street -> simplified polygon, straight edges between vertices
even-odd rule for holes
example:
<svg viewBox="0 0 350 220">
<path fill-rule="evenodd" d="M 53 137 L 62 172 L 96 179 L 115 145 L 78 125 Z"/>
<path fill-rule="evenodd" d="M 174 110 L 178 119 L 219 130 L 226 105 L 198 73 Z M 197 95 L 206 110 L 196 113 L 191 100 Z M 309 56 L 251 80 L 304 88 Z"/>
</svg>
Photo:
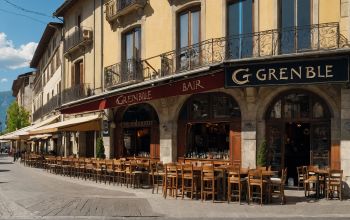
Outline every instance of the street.
<svg viewBox="0 0 350 220">
<path fill-rule="evenodd" d="M 215 219 L 222 218 L 239 219 L 243 218 L 258 219 L 285 219 L 306 218 L 325 219 L 350 218 L 350 201 L 307 200 L 303 196 L 303 191 L 287 191 L 287 204 L 282 206 L 277 201 L 271 205 L 254 205 L 220 202 L 213 203 L 209 201 L 204 202 L 169 198 L 165 200 L 160 194 L 152 194 L 150 189 L 133 189 L 88 181 L 71 178 L 48 173 L 40 169 L 25 167 L 18 162 L 13 163 L 12 158 L 1 156 L 0 161 L 0 219 L 109 219 L 140 218 L 147 219 L 182 218 Z"/>
</svg>

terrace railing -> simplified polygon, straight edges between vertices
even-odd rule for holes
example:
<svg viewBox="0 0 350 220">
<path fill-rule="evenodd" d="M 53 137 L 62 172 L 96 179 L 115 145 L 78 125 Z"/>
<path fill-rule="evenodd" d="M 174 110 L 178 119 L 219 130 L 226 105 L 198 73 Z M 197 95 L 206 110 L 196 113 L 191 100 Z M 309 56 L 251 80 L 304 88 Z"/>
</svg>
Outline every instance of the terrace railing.
<svg viewBox="0 0 350 220">
<path fill-rule="evenodd" d="M 79 85 L 74 85 L 67 89 L 63 90 L 62 95 L 62 104 L 78 100 L 92 95 L 93 93 L 92 88 L 91 90 L 90 84 L 77 84 Z"/>
<path fill-rule="evenodd" d="M 106 89 L 112 89 L 123 84 L 130 83 L 135 83 L 147 80 L 171 75 L 217 64 L 226 61 L 232 61 L 244 59 L 252 59 L 262 57 L 269 57 L 318 51 L 333 50 L 344 47 L 349 45 L 347 39 L 340 34 L 339 23 L 325 23 L 299 27 L 294 27 L 283 29 L 277 29 L 241 35 L 236 35 L 219 38 L 213 38 L 193 45 L 168 52 L 146 59 L 138 61 L 130 61 L 114 64 L 105 68 L 104 74 L 105 74 L 104 84 Z"/>
</svg>

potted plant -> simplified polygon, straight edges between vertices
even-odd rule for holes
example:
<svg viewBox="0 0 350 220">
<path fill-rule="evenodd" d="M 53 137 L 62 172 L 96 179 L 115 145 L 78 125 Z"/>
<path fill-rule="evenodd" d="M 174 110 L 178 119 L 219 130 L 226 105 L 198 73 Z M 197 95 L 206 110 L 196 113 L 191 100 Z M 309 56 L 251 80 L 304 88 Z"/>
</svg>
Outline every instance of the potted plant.
<svg viewBox="0 0 350 220">
<path fill-rule="evenodd" d="M 102 159 L 106 158 L 105 157 L 105 150 L 103 141 L 102 137 L 99 137 L 97 140 L 96 153 L 96 157 Z"/>
<path fill-rule="evenodd" d="M 261 144 L 259 148 L 258 147 L 257 158 L 257 166 L 258 166 L 262 167 L 267 165 L 266 155 L 267 151 L 267 143 L 265 139 Z"/>
</svg>

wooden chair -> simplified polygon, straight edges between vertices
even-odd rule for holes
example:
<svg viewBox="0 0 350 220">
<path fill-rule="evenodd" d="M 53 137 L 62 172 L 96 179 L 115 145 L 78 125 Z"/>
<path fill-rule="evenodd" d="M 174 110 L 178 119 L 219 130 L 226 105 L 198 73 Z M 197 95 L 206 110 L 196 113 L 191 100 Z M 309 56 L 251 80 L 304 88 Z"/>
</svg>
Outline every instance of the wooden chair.
<svg viewBox="0 0 350 220">
<path fill-rule="evenodd" d="M 80 177 L 83 178 L 85 174 L 85 159 L 84 157 L 80 157 L 79 159 L 78 157 L 78 167 L 76 171 L 76 174 L 79 180 Z"/>
<path fill-rule="evenodd" d="M 301 167 L 297 167 L 297 182 L 298 190 L 300 189 L 300 185 L 304 186 L 304 182 L 306 173 L 306 166 L 299 166 Z"/>
<path fill-rule="evenodd" d="M 260 205 L 262 205 L 263 201 L 264 183 L 262 172 L 262 170 L 260 169 L 252 169 L 248 171 L 248 204 L 254 200 L 258 200 L 260 201 Z"/>
<path fill-rule="evenodd" d="M 197 194 L 197 184 L 198 176 L 195 175 L 193 168 L 193 164 L 185 164 L 181 166 L 181 184 L 182 200 L 184 197 L 185 193 L 190 193 L 190 196 L 192 200 L 195 193 Z"/>
<path fill-rule="evenodd" d="M 73 164 L 71 169 L 71 173 L 75 179 L 76 176 L 77 177 L 79 178 L 79 166 L 80 168 L 79 159 L 77 158 L 73 158 L 73 162 L 72 160 Z"/>
<path fill-rule="evenodd" d="M 101 178 L 104 177 L 105 165 L 105 160 L 95 160 L 93 163 L 93 170 L 94 178 L 97 184 L 97 181 L 101 182 Z"/>
<path fill-rule="evenodd" d="M 118 186 L 118 184 L 124 185 L 122 184 L 126 184 L 126 181 L 125 176 L 126 172 L 125 170 L 123 161 L 119 159 L 113 159 L 114 169 L 114 178 L 116 178 L 112 181 L 115 183 L 116 181 Z"/>
<path fill-rule="evenodd" d="M 315 172 L 317 168 L 318 167 L 313 166 L 309 166 L 306 168 L 306 172 L 304 182 L 304 192 L 305 196 L 309 196 L 311 191 L 316 193 L 317 189 L 317 176 Z"/>
<path fill-rule="evenodd" d="M 56 167 L 55 171 L 56 169 L 56 174 L 62 174 L 62 164 L 63 166 L 62 161 L 62 156 L 61 158 L 60 156 L 56 158 Z"/>
<path fill-rule="evenodd" d="M 93 178 L 93 173 L 94 163 L 95 159 L 86 158 L 84 162 L 85 166 L 84 164 L 84 177 L 86 181 L 87 177 L 89 179 Z"/>
<path fill-rule="evenodd" d="M 158 194 L 159 188 L 159 186 L 162 186 L 164 182 L 165 174 L 165 169 L 163 163 L 158 161 L 155 161 L 150 164 L 150 172 L 149 174 L 151 179 L 152 185 L 152 195 L 154 192 L 155 186 L 157 190 L 157 194 Z"/>
<path fill-rule="evenodd" d="M 237 198 L 239 203 L 240 204 L 241 204 L 241 200 L 243 189 L 246 184 L 246 180 L 245 178 L 241 178 L 240 168 L 240 164 L 235 164 L 227 169 L 227 180 L 228 188 L 227 197 L 227 201 L 229 204 L 232 200 L 232 198 Z"/>
<path fill-rule="evenodd" d="M 270 186 L 271 188 L 271 197 L 274 195 L 278 195 L 280 199 L 281 202 L 280 203 L 281 205 L 286 203 L 286 201 L 284 191 L 285 184 L 287 176 L 287 168 L 286 168 L 282 170 L 282 173 L 280 178 L 274 178 L 276 177 L 271 178 Z"/>
<path fill-rule="evenodd" d="M 105 166 L 104 177 L 105 185 L 108 178 L 108 180 L 109 185 L 112 180 L 114 183 L 114 174 L 115 176 L 114 167 L 113 160 L 109 159 L 111 160 L 105 160 Z"/>
<path fill-rule="evenodd" d="M 327 182 L 326 191 L 326 195 L 327 199 L 338 197 L 341 201 L 342 199 L 342 184 L 343 170 L 330 170 L 328 175 Z M 334 195 L 336 194 L 337 196 Z"/>
<path fill-rule="evenodd" d="M 179 175 L 178 171 L 178 167 L 176 163 L 170 163 L 165 165 L 165 176 L 163 190 L 163 195 L 166 200 L 166 198 L 169 190 L 169 195 L 174 197 L 177 198 L 178 188 L 178 179 Z"/>
<path fill-rule="evenodd" d="M 217 179 L 216 179 L 215 175 L 214 168 L 213 164 L 203 164 L 201 168 L 201 201 L 202 201 L 207 198 L 208 195 L 212 195 L 212 200 L 214 203 L 215 199 L 216 189 L 215 183 Z"/>
</svg>

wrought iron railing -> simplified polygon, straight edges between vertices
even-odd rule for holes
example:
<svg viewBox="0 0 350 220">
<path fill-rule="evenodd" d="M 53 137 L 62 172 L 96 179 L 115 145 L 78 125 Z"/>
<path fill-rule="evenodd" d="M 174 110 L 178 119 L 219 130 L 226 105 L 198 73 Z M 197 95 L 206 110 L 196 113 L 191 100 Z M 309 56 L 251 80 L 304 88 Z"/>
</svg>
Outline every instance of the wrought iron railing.
<svg viewBox="0 0 350 220">
<path fill-rule="evenodd" d="M 64 40 L 64 52 L 67 52 L 73 48 L 74 48 L 79 45 L 90 43 L 92 42 L 92 29 L 87 27 L 75 27 L 73 31 L 67 35 L 66 36 Z"/>
<path fill-rule="evenodd" d="M 57 96 L 54 96 L 45 104 L 36 110 L 33 114 L 33 120 L 35 121 L 48 114 L 56 109 L 61 106 L 61 96 L 59 95 L 55 95 Z"/>
<path fill-rule="evenodd" d="M 118 63 L 105 68 L 105 75 L 104 73 L 105 81 L 105 86 L 107 87 L 111 87 L 128 82 L 138 81 L 143 80 L 142 73 L 142 66 L 141 61 L 139 61 L 135 59 L 131 59 L 124 62 Z"/>
<path fill-rule="evenodd" d="M 250 58 L 269 57 L 288 54 L 303 53 L 315 51 L 332 50 L 348 46 L 348 40 L 340 34 L 339 23 L 325 23 L 299 27 L 294 27 L 283 29 L 277 29 L 241 35 L 237 35 L 211 39 L 192 45 L 139 61 L 138 68 L 134 69 L 133 75 L 137 76 L 138 82 L 188 71 L 220 63 L 224 61 L 231 61 Z M 105 88 L 110 89 L 130 79 L 134 81 L 134 78 L 125 78 L 121 80 L 123 75 L 130 75 L 130 69 L 126 68 L 121 68 L 122 64 L 115 64 L 105 68 Z"/>
<path fill-rule="evenodd" d="M 135 6 L 135 8 L 139 8 L 144 6 L 147 2 L 147 0 L 112 0 L 106 3 L 106 16 L 107 20 L 111 20 L 121 12 L 130 6 Z"/>
<path fill-rule="evenodd" d="M 77 84 L 79 85 L 74 85 L 67 89 L 63 90 L 62 95 L 62 104 L 78 100 L 93 95 L 93 91 L 90 86 L 90 84 Z"/>
</svg>

